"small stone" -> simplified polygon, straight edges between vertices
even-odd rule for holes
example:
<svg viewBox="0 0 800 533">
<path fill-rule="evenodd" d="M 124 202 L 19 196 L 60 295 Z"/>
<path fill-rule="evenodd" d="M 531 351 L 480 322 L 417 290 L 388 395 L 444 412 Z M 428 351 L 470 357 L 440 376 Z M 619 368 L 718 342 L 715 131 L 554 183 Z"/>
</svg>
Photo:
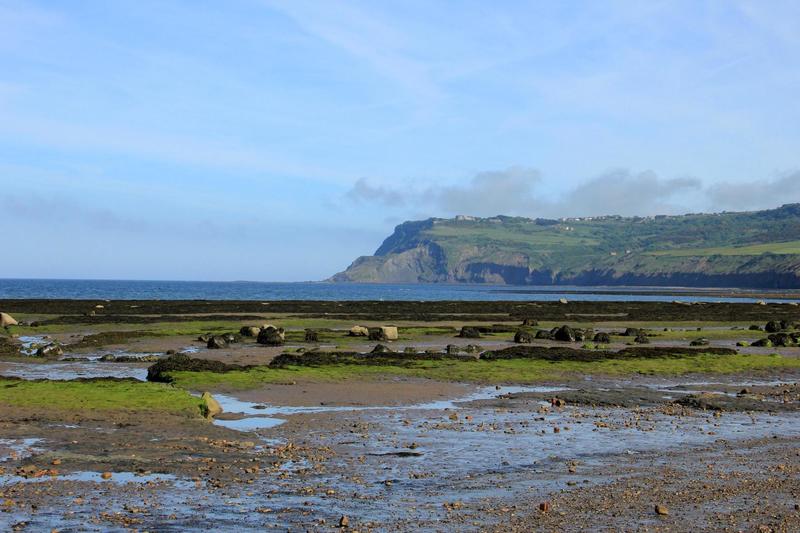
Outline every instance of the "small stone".
<svg viewBox="0 0 800 533">
<path fill-rule="evenodd" d="M 548 501 L 544 501 L 539 504 L 539 510 L 544 513 L 548 513 L 551 509 L 551 503 Z"/>
<path fill-rule="evenodd" d="M 344 515 L 340 518 L 339 523 L 339 527 L 342 528 L 348 528 L 349 526 L 349 518 Z"/>
<path fill-rule="evenodd" d="M 101 478 L 105 480 L 111 479 L 113 475 L 111 472 L 104 472 L 101 474 Z"/>
<path fill-rule="evenodd" d="M 665 516 L 669 515 L 669 511 L 667 507 L 662 505 L 655 505 L 655 513 L 658 515 Z"/>
</svg>

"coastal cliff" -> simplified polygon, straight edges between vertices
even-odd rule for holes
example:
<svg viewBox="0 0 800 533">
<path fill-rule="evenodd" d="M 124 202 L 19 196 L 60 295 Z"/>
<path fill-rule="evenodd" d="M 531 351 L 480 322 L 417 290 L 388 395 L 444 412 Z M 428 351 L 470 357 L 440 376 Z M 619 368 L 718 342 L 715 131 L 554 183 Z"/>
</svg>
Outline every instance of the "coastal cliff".
<svg viewBox="0 0 800 533">
<path fill-rule="evenodd" d="M 434 218 L 400 224 L 373 255 L 358 258 L 344 271 L 330 278 L 335 282 L 452 283 L 479 283 L 529 285 L 622 285 L 782 288 L 800 288 L 800 204 L 788 204 L 776 209 L 750 212 L 644 217 L 613 216 L 555 219 L 535 219 L 501 216 L 486 218 L 462 216 L 451 219 Z"/>
</svg>

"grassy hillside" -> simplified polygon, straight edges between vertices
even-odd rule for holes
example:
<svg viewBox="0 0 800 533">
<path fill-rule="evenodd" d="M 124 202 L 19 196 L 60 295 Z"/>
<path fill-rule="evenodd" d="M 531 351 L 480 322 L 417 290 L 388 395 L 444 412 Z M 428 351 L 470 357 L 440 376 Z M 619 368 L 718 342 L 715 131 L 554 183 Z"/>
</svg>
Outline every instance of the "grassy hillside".
<svg viewBox="0 0 800 533">
<path fill-rule="evenodd" d="M 376 252 L 374 256 L 359 258 L 344 272 L 333 277 L 336 281 L 460 282 L 537 284 L 558 283 L 594 284 L 650 284 L 779 287 L 800 287 L 800 204 L 790 204 L 777 209 L 755 212 L 624 218 L 616 216 L 553 220 L 514 217 L 431 219 L 401 224 Z"/>
</svg>

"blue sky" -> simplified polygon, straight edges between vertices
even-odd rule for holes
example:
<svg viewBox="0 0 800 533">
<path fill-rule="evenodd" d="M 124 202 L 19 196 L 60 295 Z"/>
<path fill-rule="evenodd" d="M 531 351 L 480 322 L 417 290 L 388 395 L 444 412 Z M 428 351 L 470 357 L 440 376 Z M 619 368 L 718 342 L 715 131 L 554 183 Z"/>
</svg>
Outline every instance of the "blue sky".
<svg viewBox="0 0 800 533">
<path fill-rule="evenodd" d="M 346 267 L 356 256 L 371 253 L 400 221 L 431 216 L 515 214 L 533 217 L 596 214 L 646 214 L 764 208 L 800 200 L 800 3 L 792 1 L 437 2 L 424 0 L 346 2 L 301 0 L 53 2 L 0 0 L 0 223 L 5 228 L 0 277 L 41 277 L 290 281 L 322 279 Z"/>
</svg>

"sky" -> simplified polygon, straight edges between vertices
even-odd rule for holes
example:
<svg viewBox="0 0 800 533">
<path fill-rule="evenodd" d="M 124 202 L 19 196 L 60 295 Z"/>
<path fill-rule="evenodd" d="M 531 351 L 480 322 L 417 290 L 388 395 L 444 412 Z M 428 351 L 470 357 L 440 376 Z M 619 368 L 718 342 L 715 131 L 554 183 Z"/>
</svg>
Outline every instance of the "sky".
<svg viewBox="0 0 800 533">
<path fill-rule="evenodd" d="M 0 225 L 4 228 L 0 277 L 299 281 L 326 279 L 360 255 L 370 255 L 401 221 L 455 215 L 552 217 L 609 214 L 639 215 L 770 208 L 800 200 L 800 4 L 795 0 L 543 1 L 329 0 L 43 1 L 0 0 Z"/>
</svg>

